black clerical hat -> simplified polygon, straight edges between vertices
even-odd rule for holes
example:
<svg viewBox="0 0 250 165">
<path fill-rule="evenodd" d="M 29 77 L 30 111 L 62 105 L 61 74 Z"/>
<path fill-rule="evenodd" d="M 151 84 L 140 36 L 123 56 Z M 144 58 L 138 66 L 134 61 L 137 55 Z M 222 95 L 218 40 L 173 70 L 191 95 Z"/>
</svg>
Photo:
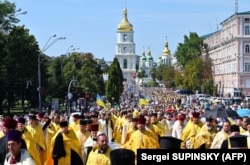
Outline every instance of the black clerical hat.
<svg viewBox="0 0 250 165">
<path fill-rule="evenodd" d="M 163 137 L 160 137 L 160 148 L 163 149 L 179 149 L 181 148 L 181 144 L 182 140 L 179 139 L 171 136 L 167 136 Z"/>
<path fill-rule="evenodd" d="M 61 128 L 64 127 L 68 126 L 68 121 L 61 121 L 59 124 Z"/>
<path fill-rule="evenodd" d="M 234 149 L 238 148 L 242 148 L 246 149 L 248 147 L 247 140 L 247 136 L 241 135 L 236 135 L 229 138 L 229 148 Z"/>
<path fill-rule="evenodd" d="M 112 150 L 110 153 L 110 157 L 111 165 L 135 165 L 135 153 L 131 150 L 123 148 L 119 148 L 119 149 Z"/>
</svg>

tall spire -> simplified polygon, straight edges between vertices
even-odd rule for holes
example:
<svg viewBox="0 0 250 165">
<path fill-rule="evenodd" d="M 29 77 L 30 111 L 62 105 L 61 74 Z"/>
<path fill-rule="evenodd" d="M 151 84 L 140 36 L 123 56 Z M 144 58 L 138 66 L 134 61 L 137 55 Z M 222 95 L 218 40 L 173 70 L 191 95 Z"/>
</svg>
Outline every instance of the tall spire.
<svg viewBox="0 0 250 165">
<path fill-rule="evenodd" d="M 123 11 L 123 18 L 121 22 L 118 26 L 118 32 L 133 32 L 133 26 L 128 20 L 127 15 L 127 11 L 126 6 Z"/>
<path fill-rule="evenodd" d="M 238 12 L 238 0 L 235 0 L 235 14 L 239 13 Z"/>
</svg>

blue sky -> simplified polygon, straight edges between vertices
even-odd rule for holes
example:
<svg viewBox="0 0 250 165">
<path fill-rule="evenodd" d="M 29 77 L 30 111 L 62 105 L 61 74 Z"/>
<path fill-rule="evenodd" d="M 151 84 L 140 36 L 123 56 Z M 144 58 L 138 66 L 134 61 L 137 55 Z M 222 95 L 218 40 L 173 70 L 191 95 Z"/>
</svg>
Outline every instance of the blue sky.
<svg viewBox="0 0 250 165">
<path fill-rule="evenodd" d="M 155 61 L 160 56 L 164 48 L 164 44 L 167 38 L 171 53 L 175 53 L 178 43 L 183 43 L 184 35 L 189 35 L 190 32 L 195 32 L 201 36 L 215 31 L 222 21 L 235 13 L 235 0 L 212 0 L 208 1 L 204 0 L 116 0 L 9 0 L 15 3 L 17 8 L 21 8 L 23 11 L 27 11 L 27 15 L 17 15 L 20 20 L 19 24 L 24 26 L 30 30 L 30 34 L 34 35 L 41 49 L 51 36 L 55 34 L 59 37 L 66 37 L 66 40 L 59 40 L 46 50 L 44 53 L 50 56 L 59 56 L 75 49 L 79 48 L 78 52 L 91 52 L 97 58 L 103 58 L 108 61 L 113 60 L 115 53 L 115 48 L 117 32 L 117 25 L 121 22 L 123 15 L 123 11 L 125 4 L 128 11 L 128 20 L 133 25 L 134 31 L 134 40 L 136 44 L 136 54 L 141 55 L 143 50 L 147 51 L 149 47 Z M 250 11 L 250 0 L 238 0 L 238 12 Z M 68 49 L 72 44 L 73 48 Z"/>
</svg>

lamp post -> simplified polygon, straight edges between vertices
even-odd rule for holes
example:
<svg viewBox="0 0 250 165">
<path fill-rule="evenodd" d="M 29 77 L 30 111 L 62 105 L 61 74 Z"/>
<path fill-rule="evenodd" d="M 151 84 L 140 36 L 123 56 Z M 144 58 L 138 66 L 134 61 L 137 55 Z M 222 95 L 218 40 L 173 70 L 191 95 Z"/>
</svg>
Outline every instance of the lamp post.
<svg viewBox="0 0 250 165">
<path fill-rule="evenodd" d="M 0 30 L 6 33 L 8 33 L 12 25 L 11 24 L 11 23 L 15 22 L 13 23 L 19 22 L 19 19 L 15 18 L 20 15 L 24 15 L 27 14 L 27 11 L 25 11 L 21 12 L 22 9 L 21 8 L 17 10 L 13 13 L 7 14 L 6 19 L 2 20 L 3 21 L 0 25 Z"/>
<path fill-rule="evenodd" d="M 65 55 L 67 56 L 70 49 L 71 48 L 74 46 L 72 45 L 69 47 L 68 48 L 66 51 Z"/>
<path fill-rule="evenodd" d="M 70 103 L 71 98 L 72 100 L 73 95 L 74 94 L 70 93 L 71 84 L 74 83 L 78 82 L 77 81 L 77 78 L 76 80 L 74 76 L 73 78 L 70 82 L 68 88 L 68 92 L 67 96 L 68 100 L 68 115 L 70 115 L 70 107 L 71 109 Z"/>
<path fill-rule="evenodd" d="M 67 58 L 67 55 L 69 51 L 69 49 L 73 47 L 73 45 L 71 45 L 71 46 L 67 48 L 66 53 L 63 55 L 61 55 L 61 67 L 60 65 L 61 71 L 61 76 L 63 76 L 63 63 L 66 56 Z"/>
<path fill-rule="evenodd" d="M 44 46 L 40 51 L 39 55 L 38 56 L 38 89 L 39 103 L 38 111 L 41 112 L 42 104 L 42 95 L 41 91 L 42 93 L 41 88 L 41 57 L 46 50 L 50 47 L 56 42 L 59 40 L 66 39 L 65 37 L 60 37 L 55 39 L 51 42 L 50 42 L 52 38 L 55 38 L 56 37 L 56 33 L 55 35 L 51 36 L 47 41 Z"/>
</svg>

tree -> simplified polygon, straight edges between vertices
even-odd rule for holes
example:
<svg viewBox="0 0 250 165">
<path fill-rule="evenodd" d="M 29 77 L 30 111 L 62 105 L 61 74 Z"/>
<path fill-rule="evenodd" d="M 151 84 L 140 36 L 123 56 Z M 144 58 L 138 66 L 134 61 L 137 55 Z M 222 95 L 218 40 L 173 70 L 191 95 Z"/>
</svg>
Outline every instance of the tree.
<svg viewBox="0 0 250 165">
<path fill-rule="evenodd" d="M 7 37 L 6 48 L 6 56 L 2 59 L 4 63 L 4 73 L 5 77 L 6 89 L 8 101 L 8 112 L 9 112 L 14 102 L 15 96 L 22 99 L 22 103 L 24 103 L 24 99 L 28 98 L 35 98 L 26 95 L 27 91 L 34 94 L 37 93 L 36 89 L 37 88 L 31 85 L 35 85 L 37 78 L 37 70 L 33 68 L 37 68 L 37 61 L 39 53 L 39 48 L 36 40 L 33 35 L 29 35 L 29 30 L 24 28 L 24 26 L 14 26 L 11 30 Z"/>
<path fill-rule="evenodd" d="M 201 57 L 202 51 L 203 49 L 207 47 L 204 43 L 203 45 L 203 39 L 199 37 L 197 33 L 193 32 L 190 32 L 189 37 L 185 35 L 184 36 L 184 43 L 179 43 L 177 49 L 176 53 L 175 51 L 175 56 L 179 64 L 182 69 L 186 67 L 185 66 L 188 62 L 189 61 L 194 59 L 198 57 Z"/>
<path fill-rule="evenodd" d="M 15 13 L 15 9 L 16 7 L 14 3 L 11 3 L 7 1 L 2 2 L 1 0 L 0 2 L 0 60 L 1 58 L 0 63 L 0 114 L 3 114 L 3 102 L 6 95 L 6 86 L 7 84 L 5 80 L 6 72 L 4 69 L 4 61 L 1 59 L 4 59 L 7 55 L 8 51 L 7 42 L 7 35 L 6 30 L 7 32 L 10 28 L 10 23 L 11 25 L 12 21 L 9 16 L 14 14 Z"/>
<path fill-rule="evenodd" d="M 15 17 L 16 11 L 16 6 L 15 4 L 10 2 L 6 0 L 3 2 L 0 1 L 0 31 L 1 29 L 0 33 L 4 32 L 5 33 L 9 31 L 13 25 L 14 24 L 18 23 L 19 21 L 20 20 Z"/>
<path fill-rule="evenodd" d="M 106 95 L 110 103 L 111 102 L 113 101 L 112 99 L 113 97 L 115 102 L 119 102 L 120 97 L 123 91 L 123 84 L 124 80 L 121 68 L 119 62 L 117 58 L 114 58 L 113 62 L 110 67 L 109 69 L 108 76 L 108 80 L 106 86 Z"/>
<path fill-rule="evenodd" d="M 201 57 L 198 57 L 190 61 L 186 64 L 184 73 L 183 82 L 183 86 L 188 89 L 197 90 L 201 93 L 202 93 L 212 94 L 213 90 L 213 81 L 211 68 L 211 64 L 209 60 L 207 58 L 206 60 Z M 202 85 L 204 89 L 203 93 L 202 91 L 201 91 Z"/>
</svg>

